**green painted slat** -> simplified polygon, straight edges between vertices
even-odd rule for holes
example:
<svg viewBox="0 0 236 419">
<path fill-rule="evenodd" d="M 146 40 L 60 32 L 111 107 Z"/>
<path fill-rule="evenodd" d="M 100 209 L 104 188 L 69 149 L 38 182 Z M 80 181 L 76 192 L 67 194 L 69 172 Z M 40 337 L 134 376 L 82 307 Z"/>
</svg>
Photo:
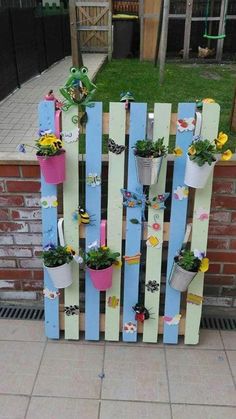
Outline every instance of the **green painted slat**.
<svg viewBox="0 0 236 419">
<path fill-rule="evenodd" d="M 123 211 L 122 196 L 120 191 L 124 186 L 124 169 L 125 151 L 118 155 L 117 155 L 109 151 L 108 191 L 108 202 L 107 225 L 107 245 L 113 250 L 122 253 L 122 223 Z M 114 268 L 113 275 L 112 288 L 106 292 L 106 305 L 105 328 L 105 340 L 118 341 L 119 339 L 120 309 L 121 281 L 121 268 Z M 109 138 L 113 139 L 118 145 L 125 145 L 125 126 L 126 116 L 124 104 L 118 103 L 110 103 L 110 109 L 109 132 Z"/>
<path fill-rule="evenodd" d="M 143 342 L 157 342 L 158 334 L 159 307 L 161 278 L 162 254 L 162 245 L 159 247 L 147 247 L 145 284 L 147 285 L 149 281 L 156 281 L 159 286 L 158 291 L 152 292 L 145 286 L 145 307 L 151 311 L 151 318 L 144 322 L 143 337 Z M 154 131 L 153 140 L 164 137 L 164 144 L 168 147 L 169 141 L 170 122 L 171 114 L 171 104 L 163 104 L 155 104 L 154 113 Z M 161 244 L 163 240 L 164 210 L 155 210 L 149 207 L 148 214 L 148 237 L 153 236 L 157 237 Z M 149 192 L 149 199 L 151 199 L 155 196 L 166 193 L 165 192 L 167 165 L 167 159 L 164 157 L 162 164 L 161 170 L 157 184 L 151 186 Z M 161 228 L 157 231 L 152 228 L 153 223 L 158 223 Z"/>
<path fill-rule="evenodd" d="M 191 248 L 206 251 L 207 249 L 209 218 L 202 221 L 199 218 L 199 210 L 204 209 L 204 211 L 210 214 L 213 174 L 212 174 L 209 179 L 205 188 L 196 190 L 195 195 L 194 209 L 192 231 L 192 237 Z M 185 344 L 197 344 L 199 341 L 199 331 L 202 308 L 202 304 L 199 305 L 187 302 L 185 337 Z M 220 108 L 218 104 L 204 104 L 203 108 L 201 138 L 212 140 L 217 137 L 220 112 Z M 188 293 L 203 297 L 204 273 L 198 273 L 188 288 Z"/>
<path fill-rule="evenodd" d="M 65 243 L 72 246 L 76 253 L 79 249 L 79 225 L 77 221 L 73 220 L 72 213 L 78 210 L 79 202 L 79 183 L 78 160 L 78 141 L 68 143 L 64 141 L 64 147 L 66 150 L 66 180 L 63 186 L 64 225 Z M 65 306 L 75 305 L 79 305 L 79 265 L 73 261 L 72 267 L 73 281 L 72 286 L 65 288 L 64 301 Z M 70 339 L 79 340 L 79 315 L 71 315 L 69 316 L 65 314 L 65 339 Z M 66 133 L 75 132 L 76 126 L 71 120 L 72 116 L 76 114 L 76 108 L 72 107 L 69 111 L 62 113 L 62 131 Z"/>
</svg>

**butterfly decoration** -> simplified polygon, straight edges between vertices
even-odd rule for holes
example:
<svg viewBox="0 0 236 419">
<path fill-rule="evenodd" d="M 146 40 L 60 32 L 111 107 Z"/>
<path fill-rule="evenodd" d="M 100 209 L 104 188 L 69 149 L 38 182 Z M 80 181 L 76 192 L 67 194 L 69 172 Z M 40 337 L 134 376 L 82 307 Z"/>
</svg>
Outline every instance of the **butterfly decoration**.
<svg viewBox="0 0 236 419">
<path fill-rule="evenodd" d="M 71 305 L 69 306 L 65 306 L 64 309 L 65 314 L 68 316 L 78 315 L 79 313 L 79 306 L 77 305 Z"/>
<path fill-rule="evenodd" d="M 194 118 L 185 118 L 183 119 L 179 119 L 177 122 L 177 127 L 178 131 L 182 132 L 187 131 L 193 131 L 195 128 L 196 122 Z"/>
<path fill-rule="evenodd" d="M 168 193 L 160 194 L 156 196 L 151 199 L 147 199 L 146 195 L 144 194 L 132 192 L 125 189 L 121 189 L 121 192 L 123 196 L 124 202 L 123 200 L 123 205 L 130 208 L 139 207 L 141 207 L 143 212 L 144 212 L 146 206 L 153 208 L 151 209 L 161 210 L 166 208 L 165 203 L 166 199 L 168 198 L 170 194 Z M 131 219 L 133 224 L 139 224 L 134 221 L 136 219 Z"/>
<path fill-rule="evenodd" d="M 152 209 L 161 210 L 166 208 L 165 203 L 165 202 L 168 198 L 170 195 L 170 193 L 163 193 L 165 194 L 160 194 L 152 198 L 151 200 L 147 199 L 146 201 L 146 205 L 152 208 Z"/>
<path fill-rule="evenodd" d="M 180 321 L 181 317 L 181 314 L 177 314 L 174 316 L 164 316 L 163 319 L 166 324 L 170 326 L 173 325 L 178 325 Z"/>
<path fill-rule="evenodd" d="M 46 196 L 41 198 L 40 200 L 42 208 L 46 209 L 49 208 L 53 207 L 57 207 L 58 205 L 57 197 L 53 195 L 51 196 Z"/>
<path fill-rule="evenodd" d="M 87 177 L 86 176 L 86 181 L 87 185 L 92 186 L 90 187 L 95 187 L 100 185 L 101 183 L 101 177 L 95 173 L 89 173 Z"/>
<path fill-rule="evenodd" d="M 122 153 L 125 150 L 126 146 L 117 144 L 113 139 L 109 138 L 108 141 L 108 150 L 113 153 L 118 155 Z"/>
</svg>

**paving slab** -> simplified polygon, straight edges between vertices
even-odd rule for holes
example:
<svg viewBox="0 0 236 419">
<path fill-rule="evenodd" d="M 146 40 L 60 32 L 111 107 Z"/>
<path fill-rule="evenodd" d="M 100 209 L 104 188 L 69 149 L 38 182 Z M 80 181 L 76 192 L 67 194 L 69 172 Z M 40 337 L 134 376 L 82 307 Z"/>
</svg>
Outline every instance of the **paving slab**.
<svg viewBox="0 0 236 419">
<path fill-rule="evenodd" d="M 150 401 L 169 402 L 167 379 L 165 367 L 164 349 L 140 347 L 112 346 L 106 346 L 105 352 L 104 371 L 105 376 L 102 387 L 102 399 L 140 401 Z"/>
<path fill-rule="evenodd" d="M 235 408 L 233 407 L 206 406 L 189 405 L 172 405 L 172 411 L 173 419 L 200 419 L 198 418 L 207 419 L 235 419 Z"/>
<path fill-rule="evenodd" d="M 0 395 L 0 419 L 25 419 L 25 416 L 27 408 L 29 402 L 29 398 L 25 396 Z"/>
<path fill-rule="evenodd" d="M 221 336 L 223 341 L 224 347 L 227 350 L 236 350 L 236 331 L 220 331 Z"/>
<path fill-rule="evenodd" d="M 197 350 L 200 349 L 216 349 L 223 350 L 224 348 L 220 333 L 218 330 L 210 330 L 202 329 L 200 331 L 199 344 L 195 345 L 185 345 L 184 342 L 184 336 L 180 336 L 179 339 L 178 345 L 175 346 L 176 349 L 188 348 Z M 169 345 L 166 346 L 169 347 Z"/>
<path fill-rule="evenodd" d="M 130 418 L 139 419 L 152 419 L 156 418 L 165 419 L 171 419 L 170 407 L 168 404 L 152 403 L 135 402 L 113 401 L 106 401 L 102 400 L 101 402 L 100 419 L 132 419 Z"/>
<path fill-rule="evenodd" d="M 38 342 L 45 342 L 46 340 L 44 328 L 44 322 L 40 321 L 32 321 L 0 319 L 0 340 L 20 341 L 31 342 L 29 341 Z"/>
<path fill-rule="evenodd" d="M 95 400 L 69 399 L 71 398 L 44 397 L 32 397 L 27 414 L 26 419 L 98 419 L 99 401 Z"/>
<path fill-rule="evenodd" d="M 75 342 L 68 344 L 58 344 L 48 343 L 41 364 L 33 393 L 35 395 L 48 396 L 63 397 L 84 398 L 99 399 L 101 388 L 101 378 L 99 377 L 103 368 L 103 360 L 104 350 L 103 346 L 95 345 L 86 347 Z"/>
</svg>

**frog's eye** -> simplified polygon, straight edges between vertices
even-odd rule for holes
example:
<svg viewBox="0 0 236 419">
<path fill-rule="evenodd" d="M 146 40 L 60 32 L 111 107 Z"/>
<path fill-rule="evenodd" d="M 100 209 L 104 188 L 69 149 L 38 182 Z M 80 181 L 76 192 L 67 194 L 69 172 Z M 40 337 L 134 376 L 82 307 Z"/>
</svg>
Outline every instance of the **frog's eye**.
<svg viewBox="0 0 236 419">
<path fill-rule="evenodd" d="M 75 67 L 71 67 L 70 72 L 73 74 L 75 74 L 77 70 L 76 69 Z"/>
<path fill-rule="evenodd" d="M 81 72 L 84 74 L 86 74 L 88 71 L 87 67 L 82 67 Z"/>
</svg>

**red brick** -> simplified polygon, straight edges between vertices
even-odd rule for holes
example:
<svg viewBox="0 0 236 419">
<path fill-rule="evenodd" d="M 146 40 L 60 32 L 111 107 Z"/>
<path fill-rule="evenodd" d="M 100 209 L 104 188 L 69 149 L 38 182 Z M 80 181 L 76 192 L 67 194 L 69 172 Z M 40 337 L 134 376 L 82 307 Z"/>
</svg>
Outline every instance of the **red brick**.
<svg viewBox="0 0 236 419">
<path fill-rule="evenodd" d="M 210 273 L 214 273 L 215 274 L 220 273 L 221 269 L 221 264 L 218 264 L 210 263 L 209 268 L 210 269 L 206 272 Z M 208 254 L 207 255 L 208 257 Z"/>
<path fill-rule="evenodd" d="M 207 248 L 210 249 L 228 249 L 229 247 L 229 240 L 223 239 L 223 238 L 221 239 L 209 238 Z"/>
<path fill-rule="evenodd" d="M 213 192 L 216 193 L 224 193 L 229 194 L 234 192 L 235 186 L 233 181 L 229 182 L 230 181 L 224 182 L 226 181 L 214 181 L 213 188 Z"/>
<path fill-rule="evenodd" d="M 213 211 L 212 209 L 210 216 L 210 221 L 214 221 L 222 223 L 229 223 L 231 219 L 231 212 L 229 211 Z"/>
<path fill-rule="evenodd" d="M 8 192 L 29 192 L 27 193 L 34 192 L 39 192 L 41 187 L 41 183 L 36 181 L 19 181 L 15 180 L 17 181 L 6 181 L 6 185 Z"/>
<path fill-rule="evenodd" d="M 38 290 L 42 291 L 43 289 L 43 280 L 23 280 L 22 283 L 22 290 L 25 291 L 38 291 Z"/>
<path fill-rule="evenodd" d="M 5 190 L 5 186 L 3 181 L 1 181 L 0 184 L 0 192 L 4 192 Z"/>
<path fill-rule="evenodd" d="M 235 250 L 236 248 L 236 240 L 231 240 L 230 243 L 230 249 Z"/>
<path fill-rule="evenodd" d="M 234 274 L 235 276 L 236 272 L 236 264 L 224 264 L 223 269 L 223 273 L 226 274 Z"/>
<path fill-rule="evenodd" d="M 17 246 L 17 247 L 8 246 L 4 246 L 4 248 L 2 247 L 0 247 L 0 257 L 12 257 L 10 258 L 18 257 L 23 258 L 27 257 L 27 258 L 32 256 L 32 252 L 31 248 Z"/>
<path fill-rule="evenodd" d="M 21 282 L 18 280 L 6 280 L 2 279 L 4 280 L 0 280 L 0 290 L 3 291 L 21 290 Z"/>
<path fill-rule="evenodd" d="M 236 212 L 232 212 L 231 215 L 231 221 L 234 223 L 236 223 Z"/>
<path fill-rule="evenodd" d="M 4 209 L 0 209 L 0 219 L 3 220 L 8 220 L 9 218 L 9 211 Z"/>
<path fill-rule="evenodd" d="M 0 222 L 0 232 L 15 232 L 13 231 L 22 232 L 28 232 L 29 230 L 29 229 L 28 225 L 24 222 Z"/>
<path fill-rule="evenodd" d="M 23 280 L 24 279 L 30 279 L 32 278 L 32 274 L 31 270 L 15 269 L 0 269 L 0 279 L 19 279 Z"/>
<path fill-rule="evenodd" d="M 236 209 L 236 196 L 231 196 L 215 195 L 212 200 L 212 204 L 211 204 L 213 209 L 221 208 L 230 209 Z"/>
<path fill-rule="evenodd" d="M 218 225 L 210 224 L 209 229 L 209 235 L 220 235 L 231 236 L 235 236 L 236 234 L 236 225 L 222 225 L 216 224 Z"/>
<path fill-rule="evenodd" d="M 230 178 L 235 178 L 236 176 L 236 165 L 232 166 L 216 166 L 214 171 L 214 175 L 215 179 L 216 177 L 225 178 L 225 177 Z"/>
<path fill-rule="evenodd" d="M 42 218 L 41 210 L 34 210 L 28 209 L 25 209 L 21 210 L 17 210 L 19 211 L 13 210 L 12 213 L 12 219 L 15 220 L 19 219 L 26 220 L 38 220 Z"/>
<path fill-rule="evenodd" d="M 0 197 L 0 206 L 7 207 L 24 206 L 24 197 L 19 195 L 5 195 L 5 194 Z"/>
<path fill-rule="evenodd" d="M 44 274 L 43 270 L 34 270 L 33 273 L 33 279 L 36 280 L 43 280 L 44 276 Z"/>
<path fill-rule="evenodd" d="M 204 282 L 207 284 L 216 285 L 234 285 L 235 280 L 233 276 L 227 275 L 212 275 L 206 274 L 204 278 Z"/>
<path fill-rule="evenodd" d="M 19 167 L 16 165 L 8 165 L 10 166 L 4 165 L 0 165 L 0 176 L 3 177 L 19 177 L 20 173 L 19 172 Z"/>
<path fill-rule="evenodd" d="M 21 171 L 22 169 L 22 177 L 29 178 L 40 178 L 40 170 L 39 166 L 22 166 Z"/>
<path fill-rule="evenodd" d="M 210 261 L 221 262 L 235 262 L 236 260 L 236 252 L 231 252 L 227 251 L 223 252 L 218 252 L 208 251 L 207 253 L 207 257 L 208 257 Z"/>
</svg>

